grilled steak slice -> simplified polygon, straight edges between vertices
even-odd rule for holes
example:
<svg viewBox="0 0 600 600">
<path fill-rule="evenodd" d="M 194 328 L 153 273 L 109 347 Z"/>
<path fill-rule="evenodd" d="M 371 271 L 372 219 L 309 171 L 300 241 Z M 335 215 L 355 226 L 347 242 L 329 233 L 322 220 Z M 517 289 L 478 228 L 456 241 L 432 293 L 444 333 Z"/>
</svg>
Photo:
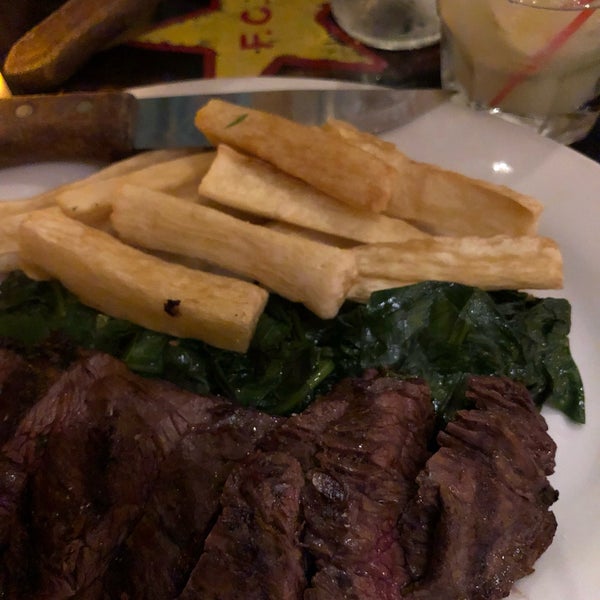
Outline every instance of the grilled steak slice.
<svg viewBox="0 0 600 600">
<path fill-rule="evenodd" d="M 151 600 L 162 600 L 176 597 L 182 590 L 202 551 L 204 540 L 218 514 L 220 496 L 227 477 L 237 463 L 246 458 L 263 435 L 277 424 L 279 420 L 266 414 L 228 404 L 215 404 L 210 411 L 210 417 L 204 425 L 196 427 L 184 436 L 161 465 L 156 483 L 147 503 L 142 517 L 115 555 L 104 577 L 86 594 L 85 598 L 123 598 Z"/>
<path fill-rule="evenodd" d="M 282 544 L 273 542 L 273 527 L 263 513 L 263 505 L 270 507 L 271 518 L 282 519 L 274 510 L 272 501 L 265 501 L 265 489 L 251 467 L 248 474 L 245 466 L 230 477 L 237 485 L 228 487 L 222 501 L 224 511 L 206 540 L 206 550 L 195 569 L 181 599 L 196 598 L 332 598 L 378 598 L 398 597 L 400 586 L 407 582 L 396 524 L 403 505 L 414 490 L 414 479 L 428 457 L 427 445 L 433 426 L 433 410 L 427 389 L 422 382 L 402 382 L 396 379 L 382 378 L 373 372 L 364 378 L 344 381 L 330 394 L 317 400 L 305 411 L 288 419 L 267 435 L 253 459 L 263 465 L 277 455 L 301 467 L 297 499 L 293 494 L 281 508 L 293 523 L 301 509 L 306 520 L 303 544 L 312 558 L 316 572 L 309 590 L 302 593 L 303 581 L 295 536 L 288 532 Z M 276 479 L 269 477 L 266 490 L 275 489 Z M 285 568 L 280 568 L 280 561 L 295 557 Z M 259 565 L 256 577 L 251 576 L 253 565 Z M 244 472 L 243 486 L 235 477 Z M 269 556 L 272 566 L 262 572 Z"/>
<path fill-rule="evenodd" d="M 29 482 L 34 473 L 40 469 L 49 450 L 48 440 L 54 436 L 60 437 L 63 431 L 74 438 L 88 420 L 89 414 L 85 399 L 88 391 L 95 381 L 109 373 L 126 373 L 125 365 L 103 355 L 95 355 L 91 359 L 75 365 L 60 377 L 44 396 L 23 417 L 13 437 L 4 445 L 0 454 L 0 588 L 7 599 L 32 597 L 33 590 L 38 586 L 43 566 L 41 562 L 43 541 L 37 534 L 45 536 L 50 523 L 60 527 L 55 517 L 48 523 L 38 518 L 32 505 L 34 492 Z M 69 453 L 67 464 L 60 468 L 68 469 L 72 458 L 77 459 L 77 449 Z M 63 489 L 68 493 L 71 482 Z"/>
<path fill-rule="evenodd" d="M 532 571 L 533 564 L 551 543 L 557 523 L 549 508 L 558 496 L 545 477 L 553 471 L 555 445 L 547 433 L 546 424 L 523 386 L 503 378 L 477 377 L 472 379 L 468 394 L 475 406 L 474 410 L 461 411 L 438 437 L 440 447 L 418 477 L 419 491 L 401 523 L 402 538 L 415 584 L 405 590 L 407 597 L 422 600 L 453 600 L 460 598 L 491 600 L 507 596 L 514 581 Z"/>
<path fill-rule="evenodd" d="M 278 452 L 264 453 L 258 452 L 234 471 L 228 479 L 221 499 L 223 510 L 206 540 L 205 550 L 179 600 L 210 599 L 271 600 L 290 600 L 298 598 L 305 585 L 304 565 L 297 537 L 300 508 L 300 495 L 304 480 L 300 464 L 288 454 Z"/>
<path fill-rule="evenodd" d="M 306 472 L 307 482 L 302 496 L 306 528 L 303 542 L 315 559 L 316 573 L 303 597 L 310 600 L 344 598 L 384 600 L 399 597 L 400 589 L 408 580 L 398 534 L 397 521 L 414 489 L 414 479 L 428 457 L 427 445 L 433 429 L 433 409 L 427 387 L 421 382 L 382 377 L 346 380 L 335 389 L 327 401 L 343 398 L 348 405 L 345 414 L 324 432 L 312 467 Z"/>
<path fill-rule="evenodd" d="M 70 369 L 24 419 L 16 435 L 4 449 L 5 466 L 19 465 L 23 474 L 20 495 L 12 492 L 12 522 L 9 528 L 8 556 L 23 559 L 23 551 L 14 554 L 13 549 L 21 549 L 20 539 L 28 540 L 29 559 L 36 565 L 36 572 L 23 573 L 32 597 L 53 598 L 69 597 L 87 587 L 103 573 L 115 549 L 124 539 L 140 516 L 158 475 L 161 464 L 186 433 L 209 422 L 212 407 L 228 404 L 223 400 L 200 397 L 159 381 L 142 379 L 128 372 L 122 363 L 101 355 L 96 355 Z M 7 568 L 4 576 L 6 589 L 16 589 L 15 597 L 19 597 L 20 578 Z M 14 564 L 13 560 L 3 557 L 3 565 Z"/>
<path fill-rule="evenodd" d="M 119 361 L 99 353 L 87 354 L 68 367 L 48 354 L 30 358 L 3 347 L 0 351 L 0 406 L 6 421 L 0 432 L 6 439 L 0 450 L 0 599 L 126 600 L 272 598 L 343 599 L 492 600 L 507 595 L 514 581 L 527 573 L 552 540 L 557 523 L 549 509 L 558 496 L 546 478 L 553 472 L 555 448 L 545 424 L 524 387 L 503 378 L 472 377 L 468 393 L 474 409 L 461 411 L 438 437 L 439 450 L 432 456 L 427 448 L 433 428 L 433 409 L 426 386 L 421 381 L 403 381 L 370 371 L 363 378 L 347 379 L 301 414 L 285 419 L 234 406 L 224 399 L 198 396 L 164 382 L 136 377 Z"/>
</svg>

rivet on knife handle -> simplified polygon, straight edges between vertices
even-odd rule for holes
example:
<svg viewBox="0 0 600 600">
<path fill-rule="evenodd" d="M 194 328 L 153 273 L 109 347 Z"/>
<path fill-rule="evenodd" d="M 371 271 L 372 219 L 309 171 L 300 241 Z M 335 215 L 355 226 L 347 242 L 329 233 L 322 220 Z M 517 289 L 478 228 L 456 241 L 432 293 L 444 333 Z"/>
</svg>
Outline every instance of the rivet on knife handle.
<svg viewBox="0 0 600 600">
<path fill-rule="evenodd" d="M 14 44 L 9 52 L 4 65 L 3 74 L 13 92 L 28 93 L 35 93 L 54 89 L 69 78 L 91 55 L 105 47 L 123 33 L 147 19 L 156 7 L 158 0 L 104 0 L 100 1 L 80 0 L 69 0 L 29 31 Z"/>
<path fill-rule="evenodd" d="M 118 92 L 95 92 L 51 95 L 16 96 L 6 99 L 0 99 L 0 164 L 6 165 L 45 160 L 70 159 L 84 160 L 93 159 L 109 161 L 129 154 L 133 151 L 132 136 L 136 105 L 136 99 L 129 94 Z"/>
</svg>

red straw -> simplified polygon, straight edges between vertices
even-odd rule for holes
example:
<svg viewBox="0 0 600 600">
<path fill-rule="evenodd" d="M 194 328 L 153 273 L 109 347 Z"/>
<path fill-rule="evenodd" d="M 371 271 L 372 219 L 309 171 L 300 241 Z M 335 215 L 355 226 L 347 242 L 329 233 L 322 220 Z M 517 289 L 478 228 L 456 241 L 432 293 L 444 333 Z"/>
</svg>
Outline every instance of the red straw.
<svg viewBox="0 0 600 600">
<path fill-rule="evenodd" d="M 573 34 L 577 32 L 596 10 L 593 8 L 587 8 L 578 13 L 576 17 L 563 29 L 558 32 L 548 43 L 548 44 L 532 56 L 528 62 L 521 70 L 514 73 L 508 80 L 506 84 L 490 102 L 490 106 L 496 106 L 502 102 L 520 83 L 541 69 L 549 60 L 553 55 Z M 587 4 L 587 0 L 578 0 L 578 4 Z"/>
</svg>

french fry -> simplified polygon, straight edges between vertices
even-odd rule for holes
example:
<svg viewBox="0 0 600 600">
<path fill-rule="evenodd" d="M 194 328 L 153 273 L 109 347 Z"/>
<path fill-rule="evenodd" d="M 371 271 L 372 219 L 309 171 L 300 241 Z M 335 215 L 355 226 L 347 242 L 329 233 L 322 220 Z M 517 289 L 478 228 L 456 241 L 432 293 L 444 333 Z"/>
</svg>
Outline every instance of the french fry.
<svg viewBox="0 0 600 600">
<path fill-rule="evenodd" d="M 459 238 L 441 237 L 418 240 L 410 240 L 401 244 L 374 244 L 358 246 L 352 250 L 356 257 L 360 277 L 382 278 L 399 282 L 412 282 L 428 280 L 452 281 L 491 290 L 498 289 L 557 289 L 563 286 L 562 256 L 555 242 L 547 238 L 534 236 L 524 237 L 495 236 L 486 238 L 466 237 Z"/>
<path fill-rule="evenodd" d="M 226 206 L 322 232 L 362 242 L 403 241 L 414 238 L 427 237 L 425 233 L 404 221 L 362 209 L 355 208 L 334 199 L 306 183 L 279 170 L 263 160 L 242 154 L 221 143 L 218 148 L 216 157 L 202 180 L 199 188 L 200 194 Z"/>
<path fill-rule="evenodd" d="M 28 198 L 10 200 L 6 199 L 0 202 L 0 219 L 16 214 L 28 212 L 51 206 L 56 203 L 56 195 L 61 192 L 69 190 L 88 183 L 97 182 L 157 164 L 163 161 L 172 159 L 189 154 L 189 150 L 181 149 L 169 149 L 144 152 L 111 164 L 88 176 L 35 195 Z"/>
<path fill-rule="evenodd" d="M 346 141 L 371 153 L 392 166 L 396 172 L 393 194 L 385 213 L 394 217 L 411 221 L 435 235 L 454 236 L 492 236 L 502 234 L 517 236 L 532 235 L 536 233 L 542 206 L 536 199 L 503 186 L 472 178 L 433 165 L 412 160 L 390 143 L 341 121 L 331 120 L 322 127 L 331 134 L 336 134 Z"/>
<path fill-rule="evenodd" d="M 254 279 L 288 299 L 303 303 L 321 318 L 331 318 L 336 315 L 356 275 L 354 256 L 349 252 L 296 236 L 290 236 L 240 220 L 205 206 L 187 202 L 166 194 L 126 184 L 114 201 L 111 221 L 119 236 L 135 245 L 204 259 L 233 273 Z"/>
<path fill-rule="evenodd" d="M 214 145 L 223 143 L 245 153 L 261 158 L 289 174 L 302 180 L 328 195 L 353 207 L 379 212 L 386 208 L 391 198 L 394 172 L 387 164 L 371 154 L 345 141 L 318 128 L 302 125 L 273 114 L 241 107 L 214 98 L 201 108 L 196 115 L 195 124 Z"/>
<path fill-rule="evenodd" d="M 407 214 L 406 206 L 412 211 L 410 217 L 406 217 L 427 228 L 433 233 L 439 235 L 472 236 L 492 236 L 504 234 L 514 236 L 536 235 L 541 207 L 535 200 L 506 187 L 468 178 L 461 174 L 418 162 L 417 169 L 421 171 L 422 183 L 420 202 L 410 205 L 395 195 L 388 213 L 399 218 L 401 214 Z"/>
<path fill-rule="evenodd" d="M 18 251 L 4 251 L 0 253 L 0 273 L 5 274 L 20 269 L 20 255 Z"/>
<path fill-rule="evenodd" d="M 21 214 L 47 207 L 54 204 L 55 200 L 53 191 L 46 192 L 27 198 L 12 200 L 4 200 L 0 201 L 0 221 L 15 215 Z"/>
<path fill-rule="evenodd" d="M 89 176 L 86 180 L 101 180 L 123 175 L 175 159 L 197 152 L 197 150 L 188 148 L 172 148 L 168 149 L 162 149 L 145 151 L 112 163 L 103 168 L 99 171 Z"/>
<path fill-rule="evenodd" d="M 86 304 L 109 315 L 131 321 L 147 328 L 179 337 L 195 338 L 220 348 L 242 352 L 248 348 L 258 319 L 264 308 L 268 295 L 264 289 L 250 283 L 165 262 L 122 243 L 110 235 L 69 218 L 55 208 L 31 213 L 22 223 L 20 231 L 20 251 L 24 261 L 41 268 L 60 281 Z"/>
<path fill-rule="evenodd" d="M 19 253 L 19 258 L 18 269 L 22 271 L 28 278 L 37 281 L 45 281 L 53 279 L 50 274 L 40 267 L 27 262 L 23 260 Z"/>
<path fill-rule="evenodd" d="M 20 268 L 20 261 L 18 233 L 21 224 L 29 213 L 24 212 L 10 215 L 0 220 L 0 273 L 7 273 Z"/>
<path fill-rule="evenodd" d="M 159 190 L 189 197 L 191 189 L 196 197 L 199 182 L 208 169 L 214 157 L 214 152 L 199 152 L 194 154 L 190 154 L 98 182 L 94 181 L 78 186 L 74 189 L 62 191 L 56 195 L 56 201 L 66 215 L 86 223 L 91 224 L 107 219 L 111 211 L 111 200 L 124 183 L 142 185 L 149 189 Z"/>
<path fill-rule="evenodd" d="M 20 256 L 18 252 L 2 252 L 0 255 L 0 273 L 8 273 L 12 271 L 19 270 L 20 266 Z"/>
</svg>

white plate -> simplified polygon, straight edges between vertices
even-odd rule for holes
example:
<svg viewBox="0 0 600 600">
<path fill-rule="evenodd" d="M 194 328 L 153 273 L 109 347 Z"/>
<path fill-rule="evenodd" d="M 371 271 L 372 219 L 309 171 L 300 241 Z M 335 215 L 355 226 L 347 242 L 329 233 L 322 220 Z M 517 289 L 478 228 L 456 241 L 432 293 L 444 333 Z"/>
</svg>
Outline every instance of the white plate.
<svg viewBox="0 0 600 600">
<path fill-rule="evenodd" d="M 596 264 L 600 257 L 600 165 L 565 147 L 501 120 L 447 103 L 400 129 L 388 133 L 383 137 L 394 142 L 412 158 L 438 164 L 472 176 L 503 184 L 536 197 L 546 205 L 541 224 L 541 233 L 555 239 L 561 246 L 565 263 L 565 288 L 558 295 L 568 298 L 573 308 L 571 348 L 583 376 L 587 401 L 587 423 L 584 427 L 572 424 L 562 415 L 550 409 L 544 409 L 551 433 L 558 445 L 556 474 L 552 477 L 553 484 L 560 492 L 560 498 L 554 508 L 559 524 L 554 543 L 537 563 L 535 573 L 517 583 L 511 596 L 512 600 L 591 600 L 600 594 L 600 351 L 600 270 Z M 49 163 L 0 170 L 0 198 L 24 197 L 91 172 L 98 166 L 82 163 Z M 215 80 L 183 84 L 182 92 L 236 91 L 288 87 L 350 87 L 347 83 L 305 79 L 262 78 L 246 80 Z M 161 90 L 159 86 L 138 91 L 140 96 Z"/>
</svg>

